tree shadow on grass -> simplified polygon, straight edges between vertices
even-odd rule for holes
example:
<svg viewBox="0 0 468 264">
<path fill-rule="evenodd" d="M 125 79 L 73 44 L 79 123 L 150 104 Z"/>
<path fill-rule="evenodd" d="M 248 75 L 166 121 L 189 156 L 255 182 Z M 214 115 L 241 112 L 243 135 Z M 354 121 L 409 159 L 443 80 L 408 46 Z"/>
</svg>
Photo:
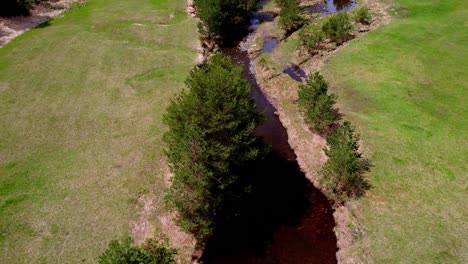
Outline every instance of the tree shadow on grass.
<svg viewBox="0 0 468 264">
<path fill-rule="evenodd" d="M 45 28 L 51 25 L 51 21 L 50 19 L 46 21 L 41 23 L 34 27 L 36 29 L 40 29 Z"/>
</svg>

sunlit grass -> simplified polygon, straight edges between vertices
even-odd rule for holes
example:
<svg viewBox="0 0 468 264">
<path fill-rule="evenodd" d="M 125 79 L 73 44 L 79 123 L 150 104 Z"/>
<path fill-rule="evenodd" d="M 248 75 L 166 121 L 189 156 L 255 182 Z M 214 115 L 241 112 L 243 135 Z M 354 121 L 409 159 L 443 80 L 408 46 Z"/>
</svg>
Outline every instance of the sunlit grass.
<svg viewBox="0 0 468 264">
<path fill-rule="evenodd" d="M 162 145 L 160 140 L 163 130 L 162 115 L 171 97 L 184 86 L 183 82 L 194 62 L 197 37 L 195 23 L 185 15 L 185 0 L 163 1 L 91 0 L 87 5 L 51 22 L 49 26 L 32 30 L 16 39 L 0 50 L 0 255 L 3 263 L 49 263 L 94 262 L 110 239 L 129 234 L 130 222 L 136 219 L 135 204 L 139 194 L 152 189 L 159 196 L 163 187 L 161 176 Z"/>
<path fill-rule="evenodd" d="M 468 154 L 467 141 L 467 84 L 468 32 L 466 28 L 467 6 L 465 1 L 415 1 L 397 0 L 407 11 L 408 17 L 397 18 L 393 23 L 354 41 L 331 58 L 323 68 L 324 73 L 339 97 L 338 102 L 343 113 L 358 126 L 358 130 L 362 135 L 364 150 L 371 158 L 375 165 L 369 177 L 373 186 L 369 196 L 358 201 L 356 214 L 365 227 L 365 236 L 355 247 L 363 249 L 362 258 L 378 263 L 462 263 L 466 261 L 468 249 L 466 244 L 467 230 L 466 192 L 467 174 L 466 158 Z"/>
</svg>

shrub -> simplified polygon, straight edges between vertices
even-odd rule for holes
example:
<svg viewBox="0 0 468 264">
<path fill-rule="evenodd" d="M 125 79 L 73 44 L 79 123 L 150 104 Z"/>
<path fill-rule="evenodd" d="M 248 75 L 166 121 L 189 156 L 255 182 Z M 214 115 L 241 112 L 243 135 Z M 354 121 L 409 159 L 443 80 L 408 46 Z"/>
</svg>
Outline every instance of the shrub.
<svg viewBox="0 0 468 264">
<path fill-rule="evenodd" d="M 342 12 L 344 13 L 340 13 L 332 15 L 323 23 L 322 29 L 326 36 L 337 43 L 341 43 L 349 39 L 351 30 L 353 28 L 347 12 Z"/>
<path fill-rule="evenodd" d="M 195 0 L 194 3 L 196 7 L 198 17 L 203 21 L 209 32 L 211 38 L 215 40 L 219 44 L 227 43 L 232 41 L 243 35 L 243 27 L 247 22 L 252 12 L 257 8 L 258 0 Z"/>
<path fill-rule="evenodd" d="M 369 9 L 365 6 L 361 6 L 361 7 L 355 10 L 354 13 L 354 18 L 355 22 L 364 24 L 368 25 L 370 21 L 371 17 L 369 13 Z"/>
<path fill-rule="evenodd" d="M 239 209 L 235 205 L 242 199 L 248 188 L 243 183 L 247 176 L 241 172 L 246 163 L 262 158 L 266 151 L 261 139 L 254 135 L 256 127 L 263 121 L 263 115 L 256 111 L 255 103 L 250 96 L 251 85 L 244 79 L 242 68 L 233 65 L 229 58 L 218 53 L 193 70 L 186 81 L 189 90 L 185 91 L 173 101 L 169 107 L 165 116 L 165 122 L 170 130 L 163 136 L 167 147 L 166 153 L 174 176 L 172 184 L 168 192 L 167 199 L 169 205 L 177 211 L 179 216 L 178 221 L 182 228 L 194 234 L 199 243 L 204 243 L 216 227 L 216 223 L 237 214 Z"/>
<path fill-rule="evenodd" d="M 305 20 L 300 16 L 299 0 L 282 0 L 278 2 L 281 7 L 281 10 L 279 14 L 280 18 L 279 19 L 279 25 L 288 33 L 292 32 L 296 30 L 302 26 Z"/>
<path fill-rule="evenodd" d="M 345 121 L 342 125 L 337 128 L 332 134 L 327 137 L 327 146 L 329 147 L 324 149 L 328 159 L 321 171 L 323 177 L 322 182 L 327 188 L 331 190 L 336 202 L 350 197 L 362 195 L 364 191 L 371 187 L 362 175 L 370 170 L 371 165 L 368 159 L 363 158 L 359 151 L 359 136 L 355 133 L 354 129 L 349 122 Z"/>
<path fill-rule="evenodd" d="M 298 100 L 299 106 L 305 115 L 305 122 L 310 126 L 313 131 L 321 133 L 327 132 L 340 117 L 338 111 L 333 108 L 336 98 L 337 97 L 333 94 L 328 95 L 328 84 L 319 72 L 314 72 L 307 80 L 305 84 L 300 84 L 298 92 L 299 98 Z"/>
<path fill-rule="evenodd" d="M 5 16 L 27 15 L 29 15 L 32 8 L 33 1 L 31 0 L 1 0 L 0 3 L 0 15 Z"/>
<path fill-rule="evenodd" d="M 134 244 L 134 241 L 130 238 L 126 238 L 121 240 L 112 240 L 105 251 L 99 258 L 99 264 L 133 264 L 131 263 L 139 264 L 175 264 L 175 258 L 177 251 L 169 247 L 167 241 L 162 242 L 154 239 L 149 239 L 140 247 Z"/>
<path fill-rule="evenodd" d="M 316 23 L 313 23 L 308 25 L 301 30 L 299 36 L 302 44 L 309 52 L 313 52 L 317 50 L 321 42 L 323 41 L 324 37 L 324 33 L 323 33 L 321 25 Z"/>
</svg>

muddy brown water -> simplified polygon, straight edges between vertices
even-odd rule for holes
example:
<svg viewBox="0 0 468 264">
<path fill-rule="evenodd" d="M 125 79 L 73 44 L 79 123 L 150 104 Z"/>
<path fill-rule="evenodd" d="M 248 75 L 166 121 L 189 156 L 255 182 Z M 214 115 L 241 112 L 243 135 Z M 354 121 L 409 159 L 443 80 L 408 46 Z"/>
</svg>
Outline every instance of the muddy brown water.
<svg viewBox="0 0 468 264">
<path fill-rule="evenodd" d="M 256 130 L 256 134 L 264 139 L 272 148 L 272 153 L 264 160 L 250 166 L 249 170 L 255 180 L 250 198 L 246 202 L 240 215 L 229 223 L 221 223 L 211 238 L 207 242 L 201 261 L 208 264 L 250 264 L 281 264 L 336 263 L 337 240 L 333 231 L 335 225 L 332 208 L 326 197 L 308 181 L 298 166 L 294 152 L 289 145 L 287 132 L 275 114 L 276 110 L 266 98 L 256 80 L 255 76 L 251 71 L 251 62 L 248 54 L 236 46 L 222 49 L 223 53 L 227 55 L 237 64 L 243 67 L 246 79 L 251 83 L 252 87 L 251 95 L 255 100 L 258 110 L 264 113 L 267 121 Z"/>
</svg>

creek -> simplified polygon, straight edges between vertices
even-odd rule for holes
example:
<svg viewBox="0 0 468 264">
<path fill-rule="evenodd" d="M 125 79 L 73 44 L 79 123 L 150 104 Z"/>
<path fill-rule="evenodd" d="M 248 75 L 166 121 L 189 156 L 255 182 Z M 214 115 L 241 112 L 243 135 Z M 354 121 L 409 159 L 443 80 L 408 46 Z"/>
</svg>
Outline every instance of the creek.
<svg viewBox="0 0 468 264">
<path fill-rule="evenodd" d="M 207 243 L 201 260 L 206 264 L 252 263 L 259 264 L 263 263 L 268 264 L 336 263 L 337 241 L 333 230 L 335 223 L 333 216 L 333 209 L 325 195 L 311 184 L 299 167 L 295 155 L 288 142 L 288 134 L 276 114 L 276 110 L 263 93 L 253 73 L 249 54 L 238 45 L 223 48 L 222 52 L 228 56 L 238 65 L 244 68 L 245 77 L 251 84 L 252 88 L 251 95 L 255 100 L 258 110 L 264 113 L 266 117 L 264 124 L 257 128 L 256 134 L 272 147 L 272 153 L 264 160 L 253 166 L 251 170 L 256 182 L 252 198 L 245 207 L 244 214 L 233 223 L 221 225 Z M 354 7 L 353 1 L 346 1 L 328 0 L 323 3 L 321 13 L 333 13 L 349 9 Z M 294 64 L 283 71 L 299 82 L 305 76 L 304 72 Z M 255 33 L 262 21 L 273 19 L 261 13 L 250 21 L 251 35 Z M 271 52 L 279 42 L 276 38 L 265 41 L 263 52 Z M 323 5 L 329 8 L 323 9 Z"/>
</svg>

